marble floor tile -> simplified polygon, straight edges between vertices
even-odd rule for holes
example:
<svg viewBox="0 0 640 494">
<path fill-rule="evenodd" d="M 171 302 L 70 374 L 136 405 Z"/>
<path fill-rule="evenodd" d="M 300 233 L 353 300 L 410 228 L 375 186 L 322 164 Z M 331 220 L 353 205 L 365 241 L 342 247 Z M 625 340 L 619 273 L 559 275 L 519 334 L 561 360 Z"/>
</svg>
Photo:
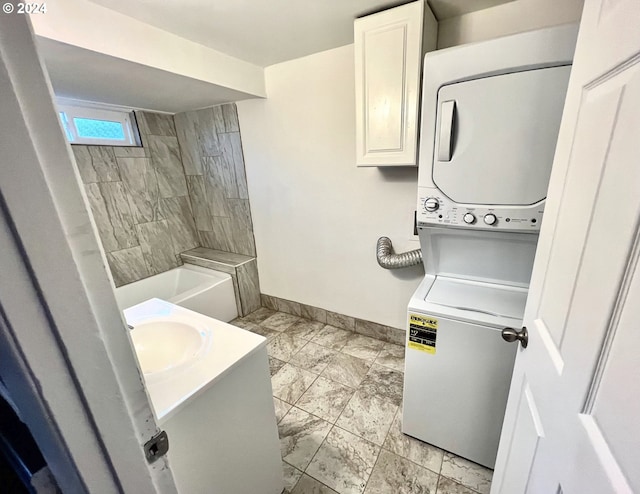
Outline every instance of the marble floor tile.
<svg viewBox="0 0 640 494">
<path fill-rule="evenodd" d="M 283 494 L 291 494 L 294 488 L 299 481 L 303 474 L 302 471 L 283 461 L 283 469 L 284 485 L 284 489 Z"/>
<path fill-rule="evenodd" d="M 384 342 L 362 335 L 355 333 L 350 334 L 346 344 L 341 350 L 342 352 L 359 358 L 371 360 L 375 359 L 383 346 L 384 346 Z"/>
<path fill-rule="evenodd" d="M 398 409 L 397 405 L 390 401 L 381 397 L 365 394 L 359 389 L 352 397 L 342 413 L 336 422 L 336 425 L 376 444 L 381 446 L 384 442 Z"/>
<path fill-rule="evenodd" d="M 248 321 L 243 318 L 236 318 L 229 323 L 232 325 L 263 336 L 269 340 L 283 333 L 272 329 L 266 328 L 255 323 Z"/>
<path fill-rule="evenodd" d="M 383 448 L 426 468 L 436 473 L 440 472 L 444 453 L 441 449 L 402 433 L 402 408 L 399 408 L 383 445 Z"/>
<path fill-rule="evenodd" d="M 272 357 L 269 357 L 269 364 L 271 376 L 273 376 L 287 363 L 285 362 L 280 360 Z"/>
<path fill-rule="evenodd" d="M 291 357 L 307 344 L 307 340 L 295 337 L 285 333 L 282 333 L 269 340 L 267 348 L 269 355 L 284 361 L 289 361 Z"/>
<path fill-rule="evenodd" d="M 230 324 L 240 328 L 250 330 L 248 331 L 253 331 L 254 328 L 257 327 L 257 324 L 244 320 L 244 318 L 237 318 L 229 322 L 229 324 Z"/>
<path fill-rule="evenodd" d="M 372 443 L 354 435 L 337 427 L 333 427 L 305 472 L 341 494 L 361 494 L 364 490 L 378 455 L 380 448 Z"/>
<path fill-rule="evenodd" d="M 280 422 L 286 414 L 292 407 L 292 405 L 285 402 L 277 398 L 273 397 L 275 411 L 277 422 Z"/>
<path fill-rule="evenodd" d="M 476 492 L 455 482 L 454 481 L 443 476 L 440 476 L 437 489 L 437 494 L 476 494 Z"/>
<path fill-rule="evenodd" d="M 402 403 L 403 382 L 404 378 L 403 373 L 384 367 L 374 363 L 363 380 L 360 389 L 364 392 L 373 396 L 380 396 L 392 401 L 398 406 Z"/>
<path fill-rule="evenodd" d="M 273 396 L 293 405 L 311 385 L 317 377 L 317 375 L 286 363 L 272 378 Z"/>
<path fill-rule="evenodd" d="M 322 377 L 319 377 L 300 398 L 296 404 L 297 407 L 330 422 L 334 423 L 345 407 L 354 393 L 353 389 Z"/>
<path fill-rule="evenodd" d="M 324 328 L 325 324 L 317 321 L 312 321 L 305 319 L 303 319 L 290 326 L 286 331 L 288 334 L 309 340 L 313 339 L 320 331 Z"/>
<path fill-rule="evenodd" d="M 283 460 L 297 468 L 304 471 L 307 467 L 327 435 L 331 429 L 331 424 L 317 417 L 295 407 L 293 407 L 285 416 L 281 421 L 278 426 L 280 441 L 281 452 Z"/>
<path fill-rule="evenodd" d="M 451 479 L 481 494 L 489 494 L 493 472 L 489 469 L 465 459 L 456 456 L 450 453 L 446 452 L 443 459 L 441 475 Z"/>
<path fill-rule="evenodd" d="M 311 477 L 306 474 L 304 474 L 300 479 L 291 493 L 292 494 L 338 494 L 334 490 L 328 487 L 322 483 Z"/>
<path fill-rule="evenodd" d="M 261 325 L 281 332 L 286 330 L 295 323 L 303 319 L 297 316 L 286 313 L 281 312 L 277 312 L 271 316 L 266 319 L 262 321 Z"/>
<path fill-rule="evenodd" d="M 371 366 L 371 362 L 338 352 L 331 360 L 324 371 L 322 372 L 322 376 L 345 385 L 356 388 L 361 384 Z"/>
<path fill-rule="evenodd" d="M 252 322 L 258 324 L 262 323 L 262 322 L 276 313 L 276 311 L 269 309 L 265 307 L 262 307 L 245 316 L 242 319 L 245 321 Z"/>
<path fill-rule="evenodd" d="M 365 494 L 435 494 L 438 481 L 438 474 L 417 465 L 388 451 L 382 450 L 377 461 L 366 488 Z"/>
<path fill-rule="evenodd" d="M 329 363 L 336 353 L 335 351 L 311 342 L 309 342 L 291 358 L 291 363 L 292 363 L 299 367 L 314 373 L 319 374 L 325 370 Z"/>
<path fill-rule="evenodd" d="M 253 325 L 249 328 L 245 328 L 252 332 L 263 336 L 269 340 L 269 341 L 283 333 L 276 330 L 263 327 L 265 326 L 248 323 Z"/>
<path fill-rule="evenodd" d="M 376 358 L 375 363 L 400 372 L 404 372 L 405 354 L 405 347 L 398 345 L 386 343 Z"/>
<path fill-rule="evenodd" d="M 314 343 L 336 350 L 342 349 L 346 344 L 351 332 L 330 325 L 326 325 L 313 339 Z"/>
<path fill-rule="evenodd" d="M 292 494 L 336 494 L 336 491 L 321 483 L 309 476 L 304 473 L 300 479 L 291 493 Z"/>
</svg>

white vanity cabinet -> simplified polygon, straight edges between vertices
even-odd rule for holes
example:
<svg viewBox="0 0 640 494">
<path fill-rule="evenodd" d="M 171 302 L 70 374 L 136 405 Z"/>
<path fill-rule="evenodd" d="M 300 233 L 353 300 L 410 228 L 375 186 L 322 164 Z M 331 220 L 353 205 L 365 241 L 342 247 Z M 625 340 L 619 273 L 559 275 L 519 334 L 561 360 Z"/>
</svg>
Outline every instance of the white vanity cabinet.
<svg viewBox="0 0 640 494">
<path fill-rule="evenodd" d="M 420 0 L 358 19 L 354 21 L 355 50 L 356 124 L 356 162 L 358 166 L 417 166 L 420 90 L 422 59 L 425 52 L 435 49 L 437 34 L 437 22 L 430 9 L 423 0 Z"/>
</svg>

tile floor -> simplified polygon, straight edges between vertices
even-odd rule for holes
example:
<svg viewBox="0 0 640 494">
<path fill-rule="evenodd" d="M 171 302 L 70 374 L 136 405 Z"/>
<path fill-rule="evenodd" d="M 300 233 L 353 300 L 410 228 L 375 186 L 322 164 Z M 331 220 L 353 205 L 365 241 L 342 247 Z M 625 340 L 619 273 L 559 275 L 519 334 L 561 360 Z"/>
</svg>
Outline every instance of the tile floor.
<svg viewBox="0 0 640 494">
<path fill-rule="evenodd" d="M 283 460 L 286 494 L 489 494 L 492 471 L 401 433 L 404 348 L 317 322 L 262 307 L 246 317 L 233 320 L 232 324 L 267 337 L 273 392 Z"/>
</svg>

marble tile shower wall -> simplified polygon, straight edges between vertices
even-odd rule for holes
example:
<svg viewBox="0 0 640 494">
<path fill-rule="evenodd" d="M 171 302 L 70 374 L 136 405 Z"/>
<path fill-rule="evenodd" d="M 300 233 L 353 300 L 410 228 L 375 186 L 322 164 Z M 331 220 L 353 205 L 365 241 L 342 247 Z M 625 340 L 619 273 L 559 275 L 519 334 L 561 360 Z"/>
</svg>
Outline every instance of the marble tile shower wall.
<svg viewBox="0 0 640 494">
<path fill-rule="evenodd" d="M 116 287 L 174 268 L 181 264 L 179 253 L 196 247 L 200 244 L 191 207 L 187 182 L 182 162 L 173 116 L 147 112 L 136 112 L 143 147 L 72 146 L 99 233 Z"/>
<path fill-rule="evenodd" d="M 213 249 L 251 256 L 256 255 L 243 155 L 236 108 L 234 103 L 193 111 L 176 114 L 174 118 L 186 176 L 186 182 L 192 205 L 197 230 L 201 246 Z"/>
</svg>

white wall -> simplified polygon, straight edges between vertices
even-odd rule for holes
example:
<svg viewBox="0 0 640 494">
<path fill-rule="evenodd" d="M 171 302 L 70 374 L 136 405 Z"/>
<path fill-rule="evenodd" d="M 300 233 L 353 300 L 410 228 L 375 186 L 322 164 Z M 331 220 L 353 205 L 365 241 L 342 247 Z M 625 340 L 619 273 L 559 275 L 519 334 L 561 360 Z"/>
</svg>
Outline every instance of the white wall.
<svg viewBox="0 0 640 494">
<path fill-rule="evenodd" d="M 263 293 L 297 301 L 403 329 L 408 301 L 422 277 L 421 268 L 388 272 L 378 266 L 375 257 L 375 245 L 379 236 L 390 236 L 398 251 L 418 248 L 419 244 L 411 239 L 416 196 L 417 168 L 388 170 L 373 168 L 357 168 L 355 164 L 355 113 L 353 44 L 269 67 L 265 71 L 268 99 L 238 102 L 238 109 L 257 249 L 261 289 Z"/>
<path fill-rule="evenodd" d="M 519 0 L 445 20 L 439 23 L 438 40 L 438 48 L 445 48 L 535 29 L 579 21 L 581 16 L 584 0 Z"/>
<path fill-rule="evenodd" d="M 297 301 L 404 329 L 406 304 L 422 276 L 421 269 L 387 271 L 377 266 L 375 258 L 375 242 L 382 234 L 391 238 L 398 252 L 420 247 L 412 238 L 412 216 L 415 208 L 417 169 L 356 168 L 355 163 L 355 113 L 353 44 L 269 67 L 265 71 L 267 99 L 239 102 L 238 107 L 256 241 L 261 288 L 263 293 Z M 448 46 L 579 20 L 583 0 L 519 0 L 511 3 L 445 21 L 439 25 L 439 45 Z"/>
</svg>

